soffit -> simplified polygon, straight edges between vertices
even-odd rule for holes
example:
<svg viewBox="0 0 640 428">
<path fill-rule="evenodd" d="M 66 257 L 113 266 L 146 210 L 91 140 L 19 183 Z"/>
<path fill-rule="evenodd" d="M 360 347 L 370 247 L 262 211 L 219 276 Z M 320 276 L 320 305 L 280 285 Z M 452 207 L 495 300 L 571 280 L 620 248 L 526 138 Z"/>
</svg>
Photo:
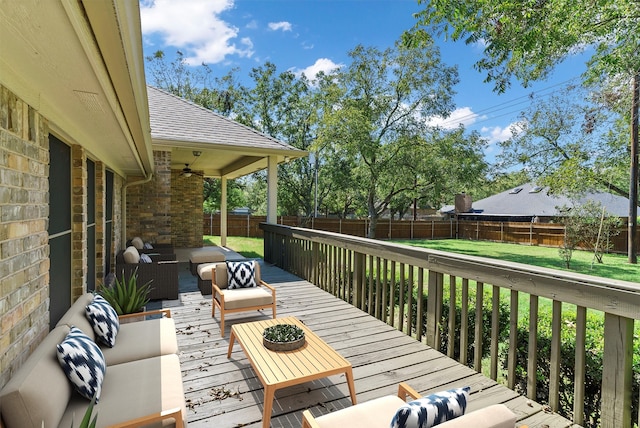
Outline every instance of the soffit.
<svg viewBox="0 0 640 428">
<path fill-rule="evenodd" d="M 146 97 L 141 100 L 140 95 L 145 95 L 143 67 L 141 68 L 141 40 L 138 8 L 127 7 L 125 0 L 86 2 L 95 5 L 86 11 L 78 1 L 0 0 L 0 82 L 36 110 L 49 121 L 51 129 L 69 143 L 83 145 L 91 156 L 124 176 L 152 172 L 153 164 L 149 133 Z"/>
</svg>

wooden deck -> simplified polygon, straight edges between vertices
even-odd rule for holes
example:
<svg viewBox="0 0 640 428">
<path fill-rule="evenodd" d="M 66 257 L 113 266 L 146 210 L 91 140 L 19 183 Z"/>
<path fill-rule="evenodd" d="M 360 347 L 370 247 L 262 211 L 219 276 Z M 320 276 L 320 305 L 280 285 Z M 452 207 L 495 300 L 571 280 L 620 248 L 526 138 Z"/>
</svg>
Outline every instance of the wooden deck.
<svg viewBox="0 0 640 428">
<path fill-rule="evenodd" d="M 380 321 L 308 283 L 278 268 L 262 264 L 262 278 L 277 289 L 277 316 L 296 316 L 349 361 L 353 367 L 358 403 L 389 394 L 395 394 L 399 381 L 405 381 L 423 394 L 456 387 L 471 386 L 471 396 L 467 412 L 496 403 L 504 403 L 518 415 L 518 426 L 541 427 L 567 427 L 575 425 L 560 416 L 547 412 L 542 406 L 481 375 Z M 211 317 L 211 297 L 194 292 L 181 294 L 179 301 L 164 302 L 164 307 L 170 307 L 177 327 L 184 386 L 188 409 L 188 422 L 190 427 L 261 427 L 264 393 L 262 386 L 237 342 L 230 360 L 226 356 L 229 340 L 230 326 L 237 322 L 245 322 L 270 318 L 270 311 L 231 314 L 227 318 L 225 337 L 221 339 L 218 320 Z M 301 412 L 309 407 L 315 416 L 351 405 L 346 379 L 342 376 L 333 376 L 325 379 L 283 389 L 276 392 L 271 421 L 272 427 L 301 427 Z"/>
</svg>

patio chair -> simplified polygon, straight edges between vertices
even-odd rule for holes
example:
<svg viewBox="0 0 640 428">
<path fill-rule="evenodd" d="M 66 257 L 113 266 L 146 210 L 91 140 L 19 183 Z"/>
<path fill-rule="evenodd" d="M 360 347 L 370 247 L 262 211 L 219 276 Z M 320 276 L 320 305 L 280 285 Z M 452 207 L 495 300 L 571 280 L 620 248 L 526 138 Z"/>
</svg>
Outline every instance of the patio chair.
<svg viewBox="0 0 640 428">
<path fill-rule="evenodd" d="M 116 269 L 115 274 L 119 277 L 124 274 L 125 281 L 137 272 L 137 284 L 139 286 L 151 281 L 151 290 L 149 296 L 150 300 L 166 299 L 173 300 L 178 299 L 179 282 L 178 281 L 178 262 L 175 254 L 152 254 L 146 255 L 151 259 L 151 263 L 140 262 L 141 258 L 139 251 L 130 245 L 126 250 L 118 252 L 116 256 Z"/>
<path fill-rule="evenodd" d="M 220 326 L 221 336 L 225 337 L 225 316 L 230 313 L 242 312 L 272 308 L 272 318 L 276 319 L 276 291 L 272 286 L 261 280 L 259 264 L 255 261 L 231 262 L 218 263 L 212 271 L 212 317 L 215 318 L 216 306 L 220 311 Z M 234 272 L 233 267 L 238 266 L 238 263 L 243 263 L 245 267 L 253 266 L 253 273 L 245 276 L 241 280 Z M 228 267 L 232 268 L 230 276 Z"/>
<path fill-rule="evenodd" d="M 135 237 L 126 242 L 126 248 L 133 246 L 137 249 L 139 253 L 150 254 L 160 253 L 165 254 L 172 254 L 175 252 L 172 244 L 165 244 L 145 242 L 139 237 Z"/>
<path fill-rule="evenodd" d="M 303 412 L 302 423 L 302 428 L 323 428 L 336 427 L 363 428 L 389 427 L 394 416 L 399 409 L 407 404 L 407 397 L 417 400 L 421 398 L 420 394 L 405 382 L 399 384 L 397 395 L 389 395 L 332 412 L 315 418 L 308 409 Z M 504 404 L 500 404 L 487 407 L 455 418 L 437 425 L 440 428 L 515 428 L 516 417 Z M 407 428 L 416 426 L 415 419 L 407 421 Z"/>
</svg>

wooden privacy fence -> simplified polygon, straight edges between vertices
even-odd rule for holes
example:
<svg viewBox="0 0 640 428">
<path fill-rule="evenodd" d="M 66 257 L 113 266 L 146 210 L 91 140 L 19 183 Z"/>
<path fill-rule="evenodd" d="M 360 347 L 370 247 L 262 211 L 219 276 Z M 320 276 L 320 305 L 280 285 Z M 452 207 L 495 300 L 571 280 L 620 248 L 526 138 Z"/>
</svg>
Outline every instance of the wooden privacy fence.
<svg viewBox="0 0 640 428">
<path fill-rule="evenodd" d="M 559 247 L 563 244 L 564 234 L 564 226 L 560 224 L 542 223 L 502 222 L 493 222 L 457 220 L 420 220 L 416 221 L 379 219 L 376 229 L 376 239 L 445 239 L 454 238 L 491 241 L 532 245 Z M 278 224 L 301 227 L 362 237 L 366 237 L 368 226 L 368 219 L 307 218 L 292 216 L 278 216 L 277 220 Z M 266 216 L 238 215 L 229 215 L 227 219 L 227 236 L 255 237 L 263 238 L 263 232 L 258 225 L 266 220 Z M 220 214 L 203 216 L 203 229 L 205 235 L 220 236 Z M 619 234 L 612 241 L 612 252 L 627 254 L 628 229 L 622 227 Z"/>
<path fill-rule="evenodd" d="M 585 395 L 586 377 L 591 370 L 602 370 L 599 410 L 603 427 L 631 427 L 632 407 L 638 409 L 638 397 L 632 398 L 634 383 L 632 369 L 634 342 L 634 321 L 640 319 L 640 284 L 571 273 L 516 263 L 430 250 L 335 233 L 263 223 L 265 262 L 272 263 L 316 285 L 464 364 L 471 365 L 478 373 L 487 370 L 495 381 L 499 373 L 506 376 L 507 386 L 515 390 L 519 356 L 518 343 L 525 346 L 526 396 L 538 402 L 538 372 L 544 368 L 548 378 L 548 404 L 555 412 L 560 408 L 561 368 L 571 366 L 574 374 L 573 404 L 567 416 L 580 425 L 593 419 L 593 415 L 585 411 L 585 402 L 592 398 Z M 539 367 L 539 307 L 542 303 L 551 308 L 551 342 L 547 367 Z M 587 367 L 586 337 L 588 331 L 604 339 L 604 351 L 599 367 Z M 575 354 L 568 360 L 563 359 L 561 351 L 561 335 L 575 334 Z M 588 321 L 587 312 L 604 318 L 600 331 L 592 332 L 594 326 Z M 575 323 L 566 323 L 562 315 L 575 310 Z M 529 321 L 521 320 L 519 310 L 523 306 Z M 526 337 L 518 337 L 523 322 Z M 504 312 L 507 320 L 500 320 Z"/>
</svg>

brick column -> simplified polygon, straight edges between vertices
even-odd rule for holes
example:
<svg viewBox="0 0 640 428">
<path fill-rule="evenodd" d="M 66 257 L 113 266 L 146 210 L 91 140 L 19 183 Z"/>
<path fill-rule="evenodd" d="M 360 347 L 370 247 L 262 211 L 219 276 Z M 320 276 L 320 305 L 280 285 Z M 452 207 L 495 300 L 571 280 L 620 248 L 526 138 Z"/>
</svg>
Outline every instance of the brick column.
<svg viewBox="0 0 640 428">
<path fill-rule="evenodd" d="M 71 146 L 72 166 L 71 180 L 72 184 L 72 258 L 71 262 L 72 266 L 72 273 L 71 296 L 73 301 L 86 292 L 87 272 L 87 183 L 86 154 L 84 148 L 78 145 Z"/>
</svg>

